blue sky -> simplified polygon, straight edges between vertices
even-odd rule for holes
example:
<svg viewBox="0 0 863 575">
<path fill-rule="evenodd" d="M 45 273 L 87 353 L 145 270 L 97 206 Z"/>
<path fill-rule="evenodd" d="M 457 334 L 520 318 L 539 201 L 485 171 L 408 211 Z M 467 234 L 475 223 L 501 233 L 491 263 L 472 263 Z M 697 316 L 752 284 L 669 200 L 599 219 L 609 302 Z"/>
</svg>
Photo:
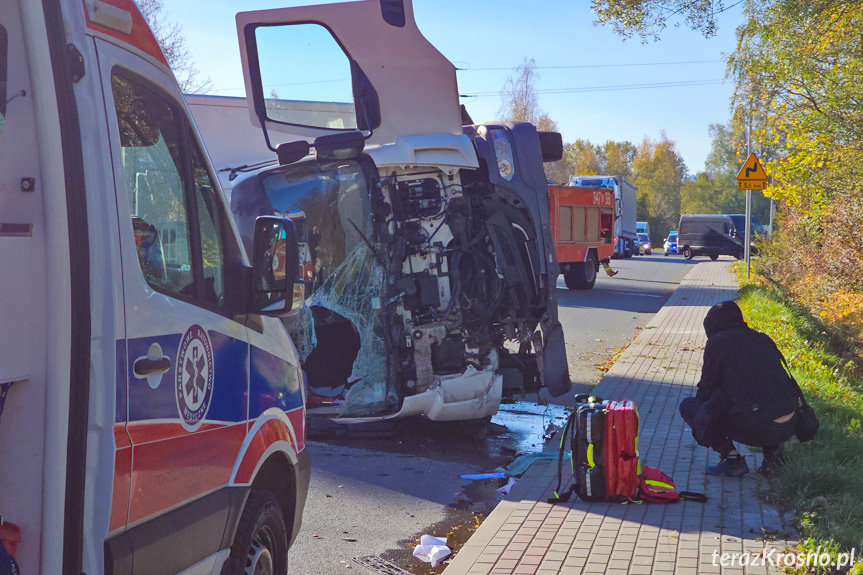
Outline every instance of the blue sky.
<svg viewBox="0 0 863 575">
<path fill-rule="evenodd" d="M 702 170 L 709 147 L 708 124 L 728 120 L 732 83 L 721 83 L 725 75 L 723 56 L 735 49 L 734 27 L 742 20 L 738 8 L 720 16 L 719 34 L 710 40 L 684 28 L 668 27 L 659 42 L 642 43 L 637 39 L 625 41 L 609 28 L 593 25 L 594 16 L 587 0 L 547 0 L 540 2 L 508 0 L 413 0 L 418 25 L 431 42 L 458 67 L 467 69 L 458 73 L 460 92 L 478 97 L 462 99 L 476 122 L 494 119 L 500 106 L 500 91 L 508 75 L 526 58 L 534 58 L 539 69 L 539 105 L 557 121 L 566 142 L 581 138 L 603 143 L 607 139 L 640 142 L 645 135 L 656 139 L 663 129 L 676 144 L 691 174 Z M 202 77 L 213 80 L 213 94 L 240 96 L 244 94 L 234 15 L 238 11 L 324 2 L 280 0 L 248 0 L 242 3 L 225 0 L 165 0 L 165 18 L 182 25 L 188 48 Z M 646 85 L 682 83 L 704 82 L 696 85 L 651 88 Z"/>
</svg>

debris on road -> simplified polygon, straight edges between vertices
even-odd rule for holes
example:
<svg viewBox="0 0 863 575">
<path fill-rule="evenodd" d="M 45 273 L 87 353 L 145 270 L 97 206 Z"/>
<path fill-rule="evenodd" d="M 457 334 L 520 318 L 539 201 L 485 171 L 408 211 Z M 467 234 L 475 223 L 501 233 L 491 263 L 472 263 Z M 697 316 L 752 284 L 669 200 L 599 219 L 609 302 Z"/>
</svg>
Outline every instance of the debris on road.
<svg viewBox="0 0 863 575">
<path fill-rule="evenodd" d="M 518 481 L 518 479 L 514 477 L 510 477 L 507 483 L 503 486 L 497 489 L 496 491 L 501 494 L 505 495 L 509 494 L 509 493 L 512 488 Z"/>
<path fill-rule="evenodd" d="M 461 475 L 460 478 L 468 480 L 472 480 L 499 479 L 506 479 L 507 477 L 506 472 L 491 472 L 493 473 L 473 474 Z"/>
<path fill-rule="evenodd" d="M 541 460 L 557 460 L 560 454 L 556 451 L 542 451 L 523 455 L 517 458 L 508 466 L 504 470 L 508 477 L 519 476 L 523 474 L 534 462 Z M 564 453 L 564 459 L 566 460 L 570 458 L 570 453 Z"/>
<path fill-rule="evenodd" d="M 420 538 L 420 544 L 414 548 L 413 555 L 424 562 L 431 563 L 432 567 L 436 566 L 452 553 L 447 544 L 447 540 L 426 534 Z"/>
</svg>

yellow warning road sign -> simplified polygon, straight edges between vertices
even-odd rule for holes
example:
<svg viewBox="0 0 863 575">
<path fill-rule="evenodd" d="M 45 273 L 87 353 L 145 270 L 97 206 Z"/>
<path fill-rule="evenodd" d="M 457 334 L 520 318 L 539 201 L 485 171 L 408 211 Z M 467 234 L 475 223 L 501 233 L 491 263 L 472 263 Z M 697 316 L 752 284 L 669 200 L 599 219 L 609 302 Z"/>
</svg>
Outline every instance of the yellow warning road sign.
<svg viewBox="0 0 863 575">
<path fill-rule="evenodd" d="M 767 181 L 738 181 L 738 190 L 765 190 L 767 186 Z"/>
<path fill-rule="evenodd" d="M 738 182 L 766 182 L 768 178 L 766 173 L 755 154 L 751 153 L 737 175 Z M 762 188 L 745 188 L 741 187 L 738 189 L 764 189 Z"/>
</svg>

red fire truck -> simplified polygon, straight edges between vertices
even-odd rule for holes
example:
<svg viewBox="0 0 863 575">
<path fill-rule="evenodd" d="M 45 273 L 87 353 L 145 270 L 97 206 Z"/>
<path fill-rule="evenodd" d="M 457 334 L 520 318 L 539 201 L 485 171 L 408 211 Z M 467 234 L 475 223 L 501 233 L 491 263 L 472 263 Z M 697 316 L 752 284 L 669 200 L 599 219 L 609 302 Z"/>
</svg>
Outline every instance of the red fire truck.
<svg viewBox="0 0 863 575">
<path fill-rule="evenodd" d="M 612 256 L 614 252 L 614 191 L 608 188 L 565 186 L 549 186 L 552 235 L 555 239 L 556 252 L 566 285 L 569 289 L 591 289 L 594 285 L 600 262 Z"/>
</svg>

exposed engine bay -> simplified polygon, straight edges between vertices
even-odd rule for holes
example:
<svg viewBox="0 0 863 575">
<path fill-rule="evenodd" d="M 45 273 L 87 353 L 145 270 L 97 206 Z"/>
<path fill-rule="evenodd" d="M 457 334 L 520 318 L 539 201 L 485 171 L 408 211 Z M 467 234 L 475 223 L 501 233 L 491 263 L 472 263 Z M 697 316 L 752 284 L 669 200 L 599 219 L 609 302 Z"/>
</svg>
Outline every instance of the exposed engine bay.
<svg viewBox="0 0 863 575">
<path fill-rule="evenodd" d="M 489 179 L 489 167 L 498 172 L 498 160 L 480 161 L 479 169 L 432 167 L 375 167 L 373 153 L 346 160 L 312 160 L 265 169 L 235 184 L 231 203 L 245 241 L 258 215 L 273 214 L 292 219 L 299 236 L 306 307 L 284 320 L 300 354 L 310 391 L 309 410 L 340 417 L 359 418 L 422 414 L 433 419 L 475 419 L 495 414 L 503 395 L 538 392 L 549 362 L 543 358 L 543 332 L 558 326 L 554 293 L 557 266 L 544 247 L 541 210 L 548 217 L 544 183 L 540 194 L 508 193 Z M 558 352 L 552 377 L 569 385 L 568 371 Z M 483 158 L 482 136 L 476 138 L 478 157 Z M 493 153 L 492 142 L 484 153 Z"/>
</svg>

